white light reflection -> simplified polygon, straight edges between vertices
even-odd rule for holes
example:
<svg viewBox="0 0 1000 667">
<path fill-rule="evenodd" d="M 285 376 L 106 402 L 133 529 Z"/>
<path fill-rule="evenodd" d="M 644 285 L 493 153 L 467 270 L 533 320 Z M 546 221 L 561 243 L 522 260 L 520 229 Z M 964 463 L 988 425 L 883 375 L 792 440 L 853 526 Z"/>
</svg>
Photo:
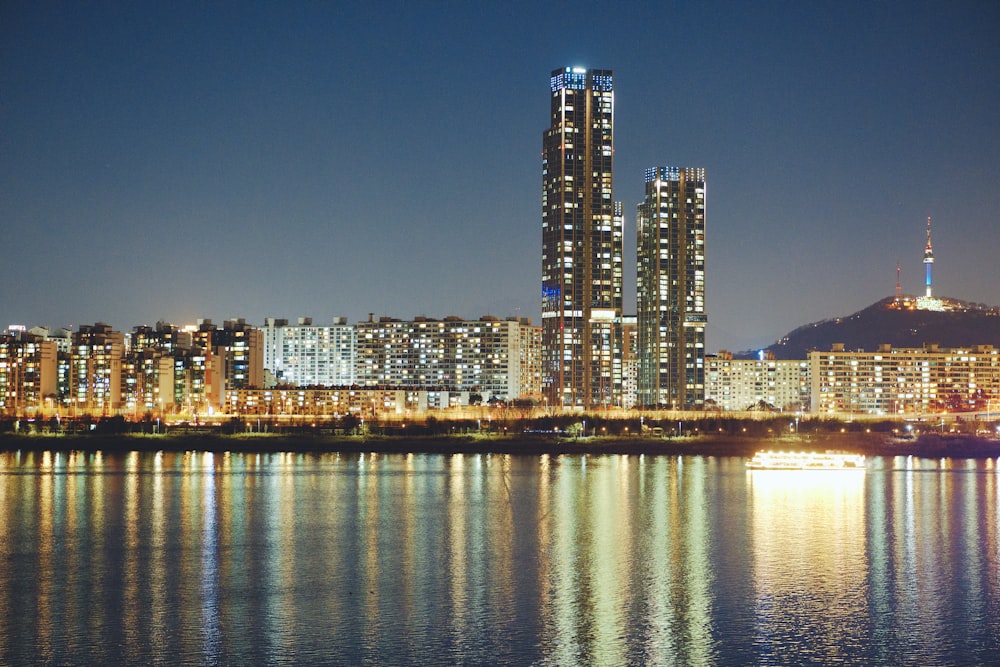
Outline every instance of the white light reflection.
<svg viewBox="0 0 1000 667">
<path fill-rule="evenodd" d="M 812 656 L 823 656 L 835 648 L 838 638 L 860 636 L 861 630 L 855 626 L 866 614 L 867 569 L 864 494 L 866 473 L 854 470 L 754 470 L 747 473 L 752 518 L 753 580 L 756 590 L 757 643 L 763 662 L 783 663 L 808 650 Z M 801 633 L 802 618 L 822 627 L 820 635 L 825 644 L 817 644 L 817 634 L 808 637 Z"/>
<path fill-rule="evenodd" d="M 202 517 L 202 538 L 200 586 L 202 609 L 202 637 L 204 655 L 221 655 L 222 633 L 220 615 L 219 584 L 216 497 L 216 485 L 213 453 L 204 451 L 202 458 L 204 469 L 199 476 L 205 481 L 201 499 Z"/>
</svg>

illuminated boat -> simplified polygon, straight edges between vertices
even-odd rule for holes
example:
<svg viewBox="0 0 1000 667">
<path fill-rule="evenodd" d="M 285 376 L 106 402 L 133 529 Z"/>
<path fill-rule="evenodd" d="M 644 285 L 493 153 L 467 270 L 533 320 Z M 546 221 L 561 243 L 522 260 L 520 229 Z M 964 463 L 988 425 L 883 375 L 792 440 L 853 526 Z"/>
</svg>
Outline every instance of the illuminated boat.
<svg viewBox="0 0 1000 667">
<path fill-rule="evenodd" d="M 753 470 L 863 470 L 865 466 L 865 456 L 861 455 L 839 452 L 780 452 L 763 450 L 757 452 L 746 464 L 747 468 Z"/>
</svg>

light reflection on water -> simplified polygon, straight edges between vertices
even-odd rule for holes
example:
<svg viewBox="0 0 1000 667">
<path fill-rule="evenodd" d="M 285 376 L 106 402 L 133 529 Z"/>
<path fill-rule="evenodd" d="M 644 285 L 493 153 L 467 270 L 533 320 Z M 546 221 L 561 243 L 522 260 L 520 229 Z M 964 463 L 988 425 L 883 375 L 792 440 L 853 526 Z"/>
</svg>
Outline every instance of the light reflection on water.
<svg viewBox="0 0 1000 667">
<path fill-rule="evenodd" d="M 986 663 L 1000 652 L 1000 546 L 996 460 L 872 459 L 866 471 L 747 471 L 739 458 L 639 456 L 366 455 L 0 452 L 0 664 L 338 663 L 343 664 L 619 664 Z"/>
<path fill-rule="evenodd" d="M 756 589 L 756 624 L 755 643 L 765 662 L 780 664 L 803 658 L 820 662 L 834 662 L 861 651 L 865 630 L 857 625 L 864 617 L 868 575 L 865 542 L 864 471 L 805 470 L 801 471 L 756 470 L 748 473 L 752 516 L 753 566 L 751 577 Z"/>
</svg>

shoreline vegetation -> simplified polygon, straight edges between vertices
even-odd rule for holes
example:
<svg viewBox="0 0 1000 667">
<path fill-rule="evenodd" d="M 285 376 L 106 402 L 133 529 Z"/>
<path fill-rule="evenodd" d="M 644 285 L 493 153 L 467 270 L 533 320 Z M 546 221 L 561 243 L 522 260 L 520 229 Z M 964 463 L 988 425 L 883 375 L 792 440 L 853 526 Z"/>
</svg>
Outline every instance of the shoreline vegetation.
<svg viewBox="0 0 1000 667">
<path fill-rule="evenodd" d="M 795 434 L 767 437 L 706 434 L 662 437 L 638 436 L 568 436 L 564 434 L 386 435 L 318 435 L 275 433 L 230 434 L 208 433 L 124 434 L 25 434 L 0 432 L 0 451 L 83 451 L 126 452 L 187 451 L 257 453 L 297 452 L 306 453 L 467 454 L 528 455 L 665 455 L 750 457 L 758 450 L 789 451 L 839 451 L 876 456 L 915 456 L 921 458 L 1000 458 L 1000 439 L 961 434 L 922 434 L 910 439 L 893 438 L 880 433 L 841 433 Z"/>
</svg>

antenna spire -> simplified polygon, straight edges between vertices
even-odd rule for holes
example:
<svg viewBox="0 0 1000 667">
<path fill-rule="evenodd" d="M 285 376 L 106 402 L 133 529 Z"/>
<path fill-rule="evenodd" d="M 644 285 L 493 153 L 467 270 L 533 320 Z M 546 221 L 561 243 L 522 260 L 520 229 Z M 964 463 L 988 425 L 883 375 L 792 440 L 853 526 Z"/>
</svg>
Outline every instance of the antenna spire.
<svg viewBox="0 0 1000 667">
<path fill-rule="evenodd" d="M 899 261 L 897 258 L 896 263 L 896 304 L 897 306 L 903 302 L 903 284 L 899 278 Z"/>
<path fill-rule="evenodd" d="M 925 282 L 925 295 L 928 299 L 932 297 L 932 265 L 934 261 L 931 239 L 931 216 L 927 217 L 927 240 L 924 255 L 924 260 L 926 277 Z"/>
</svg>

